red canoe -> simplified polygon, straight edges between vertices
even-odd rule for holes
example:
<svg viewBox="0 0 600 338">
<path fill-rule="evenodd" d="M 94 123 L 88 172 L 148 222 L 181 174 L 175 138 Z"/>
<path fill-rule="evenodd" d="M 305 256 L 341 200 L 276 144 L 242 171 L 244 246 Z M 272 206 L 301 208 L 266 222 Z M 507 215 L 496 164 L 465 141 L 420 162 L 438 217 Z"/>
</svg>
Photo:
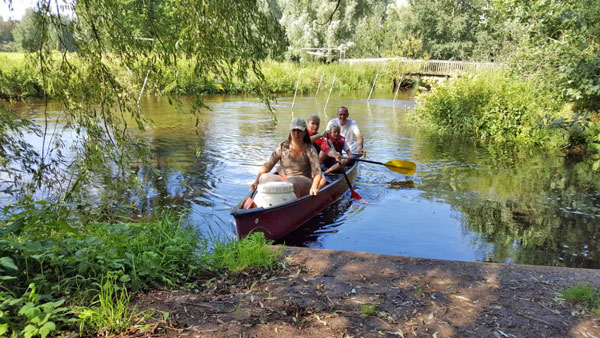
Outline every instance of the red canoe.
<svg viewBox="0 0 600 338">
<path fill-rule="evenodd" d="M 252 191 L 233 209 L 231 213 L 234 217 L 236 222 L 238 237 L 241 238 L 250 233 L 259 231 L 264 233 L 267 239 L 278 240 L 304 224 L 341 197 L 349 188 L 343 175 L 339 174 L 337 175 L 328 175 L 328 180 L 332 180 L 315 196 L 305 196 L 292 201 L 271 207 L 265 208 L 261 207 L 249 209 L 244 209 L 243 205 L 246 200 L 251 197 Z M 358 160 L 351 166 L 345 168 L 349 179 L 352 181 L 356 175 L 358 164 Z"/>
</svg>

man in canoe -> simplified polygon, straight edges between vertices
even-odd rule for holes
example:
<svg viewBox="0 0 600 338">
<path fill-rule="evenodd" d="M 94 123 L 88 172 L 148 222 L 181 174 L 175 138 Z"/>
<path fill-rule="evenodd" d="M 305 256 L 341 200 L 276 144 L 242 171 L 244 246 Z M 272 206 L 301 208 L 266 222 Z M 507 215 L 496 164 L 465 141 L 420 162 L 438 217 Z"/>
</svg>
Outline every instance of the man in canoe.
<svg viewBox="0 0 600 338">
<path fill-rule="evenodd" d="M 338 124 L 341 128 L 341 134 L 345 139 L 351 149 L 352 153 L 357 154 L 362 154 L 363 148 L 363 138 L 361 134 L 360 130 L 356 121 L 348 118 L 349 115 L 348 108 L 342 106 L 337 109 L 337 118 L 330 120 L 327 125 L 326 131 L 329 132 L 332 124 Z M 356 141 L 353 139 L 356 138 Z"/>
<path fill-rule="evenodd" d="M 262 166 L 255 181 L 249 186 L 252 190 L 257 188 L 258 184 L 262 184 L 268 182 L 287 181 L 293 184 L 296 196 L 300 197 L 308 194 L 317 196 L 322 176 L 318 156 L 308 135 L 306 123 L 302 118 L 295 118 L 291 120 L 290 129 L 290 133 L 287 141 L 280 143 L 273 152 L 268 160 Z M 271 170 L 279 161 L 280 163 L 277 174 L 270 173 Z"/>
</svg>

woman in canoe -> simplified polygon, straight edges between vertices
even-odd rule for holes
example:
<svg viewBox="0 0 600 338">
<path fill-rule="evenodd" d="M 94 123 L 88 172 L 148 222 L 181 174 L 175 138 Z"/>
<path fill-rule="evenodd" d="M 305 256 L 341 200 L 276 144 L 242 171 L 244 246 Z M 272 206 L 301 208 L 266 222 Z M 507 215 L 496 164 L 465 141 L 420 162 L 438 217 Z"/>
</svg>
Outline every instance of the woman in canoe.
<svg viewBox="0 0 600 338">
<path fill-rule="evenodd" d="M 291 123 L 289 136 L 287 140 L 278 145 L 269 158 L 262 166 L 255 181 L 251 184 L 250 188 L 255 189 L 260 184 L 270 182 L 287 181 L 293 184 L 296 196 L 300 197 L 308 194 L 317 196 L 322 175 L 320 167 L 319 158 L 313 146 L 306 130 L 306 124 L 304 120 L 300 118 L 294 118 Z M 279 162 L 281 164 L 276 175 L 268 172 Z"/>
</svg>

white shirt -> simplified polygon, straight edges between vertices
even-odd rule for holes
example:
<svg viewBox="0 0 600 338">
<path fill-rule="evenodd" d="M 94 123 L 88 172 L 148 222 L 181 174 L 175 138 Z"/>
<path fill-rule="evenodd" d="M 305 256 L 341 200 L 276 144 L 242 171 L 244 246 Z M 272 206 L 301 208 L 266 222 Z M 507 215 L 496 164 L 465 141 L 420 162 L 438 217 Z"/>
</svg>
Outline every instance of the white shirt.
<svg viewBox="0 0 600 338">
<path fill-rule="evenodd" d="M 346 121 L 345 125 L 341 126 L 338 117 L 329 121 L 326 128 L 326 131 L 330 132 L 330 127 L 334 124 L 340 125 L 340 133 L 345 139 L 346 143 L 350 146 L 355 143 L 356 139 L 355 134 L 360 132 L 358 125 L 356 121 L 348 118 Z"/>
</svg>

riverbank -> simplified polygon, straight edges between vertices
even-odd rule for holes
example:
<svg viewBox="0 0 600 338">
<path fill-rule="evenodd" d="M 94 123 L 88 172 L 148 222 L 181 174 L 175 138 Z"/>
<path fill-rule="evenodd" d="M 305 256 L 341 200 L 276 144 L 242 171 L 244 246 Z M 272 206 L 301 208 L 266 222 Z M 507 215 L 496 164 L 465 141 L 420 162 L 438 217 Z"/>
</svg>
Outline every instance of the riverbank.
<svg viewBox="0 0 600 338">
<path fill-rule="evenodd" d="M 434 260 L 329 250 L 286 247 L 282 249 L 286 268 L 275 275 L 256 275 L 224 276 L 219 279 L 207 279 L 197 291 L 154 291 L 137 298 L 139 309 L 150 308 L 169 313 L 169 319 L 143 335 L 171 337 L 185 335 L 208 337 L 254 336 L 261 337 L 468 337 L 600 337 L 600 319 L 581 312 L 578 306 L 556 300 L 559 292 L 580 282 L 600 288 L 600 270 Z"/>
<path fill-rule="evenodd" d="M 332 64 L 283 62 L 267 60 L 260 63 L 266 87 L 271 94 L 290 93 L 296 91 L 300 94 L 327 93 L 331 89 L 335 91 L 368 90 L 374 85 L 378 88 L 387 88 L 391 93 L 396 88 L 395 83 L 399 80 L 404 87 L 415 85 L 415 81 L 402 75 L 406 72 L 405 66 L 392 62 L 377 65 L 369 64 L 359 64 L 355 65 L 336 63 Z M 236 76 L 227 79 L 220 75 L 209 73 L 201 75 L 197 74 L 191 61 L 183 59 L 176 64 L 170 67 L 156 65 L 150 70 L 146 68 L 135 69 L 127 69 L 121 64 L 105 60 L 105 65 L 111 69 L 120 85 L 138 95 L 143 87 L 143 94 L 152 96 L 256 93 L 260 92 L 258 81 L 254 75 Z M 42 98 L 46 93 L 53 99 L 56 93 L 44 89 L 43 79 L 35 61 L 28 60 L 25 53 L 0 53 L 0 99 L 13 99 Z M 55 54 L 57 68 L 63 62 L 69 62 L 72 67 L 81 67 L 80 62 L 75 54 L 68 54 L 66 59 L 62 59 L 60 54 Z M 81 74 L 86 74 L 86 69 L 80 69 Z"/>
</svg>

